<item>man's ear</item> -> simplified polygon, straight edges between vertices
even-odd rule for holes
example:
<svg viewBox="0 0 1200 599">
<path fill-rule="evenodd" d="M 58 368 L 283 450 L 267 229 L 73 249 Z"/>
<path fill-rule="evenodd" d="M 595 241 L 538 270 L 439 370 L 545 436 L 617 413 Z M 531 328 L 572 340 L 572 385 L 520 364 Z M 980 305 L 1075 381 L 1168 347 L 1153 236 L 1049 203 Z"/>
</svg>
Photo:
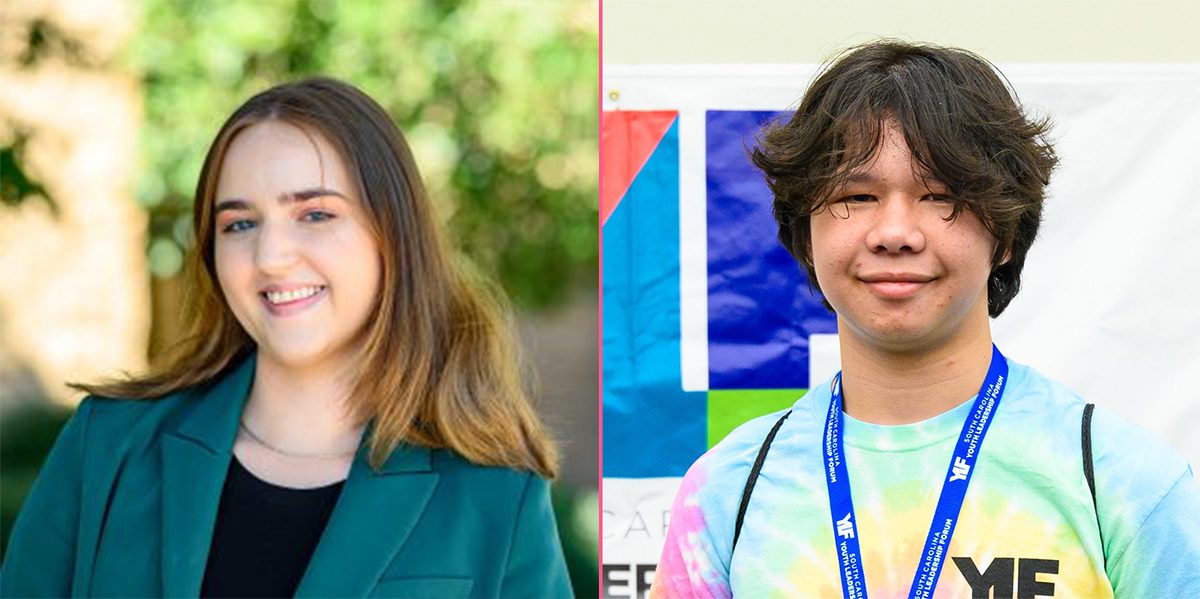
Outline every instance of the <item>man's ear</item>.
<svg viewBox="0 0 1200 599">
<path fill-rule="evenodd" d="M 811 267 L 814 267 L 812 256 L 812 245 L 811 218 L 800 219 L 798 218 L 792 221 L 791 226 L 793 243 L 798 239 L 804 239 L 804 246 L 800 254 L 803 258 L 800 260 L 801 264 Z M 808 229 L 802 231 L 802 227 Z M 797 252 L 792 252 L 794 256 Z M 801 220 L 804 222 L 796 222 Z M 794 248 L 787 248 L 791 250 Z"/>
<path fill-rule="evenodd" d="M 1001 260 L 994 266 L 998 267 L 1007 264 L 1011 260 L 1012 256 L 1011 243 L 1005 250 Z"/>
</svg>

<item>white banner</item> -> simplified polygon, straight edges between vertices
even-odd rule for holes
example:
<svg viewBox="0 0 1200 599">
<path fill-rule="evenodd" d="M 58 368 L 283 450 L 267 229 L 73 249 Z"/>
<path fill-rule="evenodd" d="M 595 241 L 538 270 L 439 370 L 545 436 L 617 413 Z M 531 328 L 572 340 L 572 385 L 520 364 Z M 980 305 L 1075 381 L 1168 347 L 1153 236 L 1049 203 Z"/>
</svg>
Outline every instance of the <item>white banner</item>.
<svg viewBox="0 0 1200 599">
<path fill-rule="evenodd" d="M 1028 111 L 1053 118 L 1052 138 L 1062 162 L 1052 181 L 1041 232 L 1027 259 L 1020 293 L 992 328 L 994 336 L 1005 354 L 1076 390 L 1085 400 L 1115 411 L 1180 451 L 1194 465 L 1200 463 L 1200 437 L 1193 432 L 1200 417 L 1200 307 L 1200 189 L 1195 174 L 1200 165 L 1200 65 L 1000 64 Z M 680 358 L 683 390 L 702 391 L 709 389 L 708 339 L 705 114 L 711 110 L 782 110 L 796 104 L 816 70 L 816 66 L 605 66 L 604 110 L 678 110 L 680 213 Z M 669 507 L 678 478 L 625 478 L 604 480 L 604 551 L 606 596 L 637 596 L 643 585 L 637 568 L 656 562 Z M 828 369 L 827 356 L 811 369 Z"/>
</svg>

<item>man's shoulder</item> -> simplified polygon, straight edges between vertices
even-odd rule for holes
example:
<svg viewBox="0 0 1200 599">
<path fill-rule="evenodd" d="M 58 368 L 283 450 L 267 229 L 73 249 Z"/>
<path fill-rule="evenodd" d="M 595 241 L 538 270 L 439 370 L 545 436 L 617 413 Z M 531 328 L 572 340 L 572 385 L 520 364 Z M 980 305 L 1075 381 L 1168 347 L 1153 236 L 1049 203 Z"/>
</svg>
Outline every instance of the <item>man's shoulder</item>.
<svg viewBox="0 0 1200 599">
<path fill-rule="evenodd" d="M 1189 469 L 1186 460 L 1176 451 L 1147 431 L 1117 414 L 1102 404 L 1093 407 L 1090 424 L 1090 431 L 1093 462 L 1097 470 L 1105 467 L 1114 469 L 1126 476 L 1157 476 L 1161 473 L 1173 482 L 1179 474 Z M 1016 385 L 1013 408 L 1023 414 L 1027 412 L 1040 414 L 1042 420 L 1057 422 L 1071 429 L 1079 430 L 1082 443 L 1083 411 L 1088 401 L 1068 387 L 1041 374 L 1031 367 L 1014 364 L 1010 381 Z"/>
<path fill-rule="evenodd" d="M 1128 476 L 1154 476 L 1162 472 L 1173 481 L 1189 466 L 1180 454 L 1147 431 L 1125 419 L 1101 404 L 1095 404 L 1090 421 L 1090 431 L 1093 462 L 1097 470 L 1108 467 Z M 1013 363 L 1011 382 L 1014 386 L 1011 408 L 1023 417 L 1037 415 L 1039 419 L 1079 432 L 1080 444 L 1082 440 L 1083 413 L 1087 400 L 1068 387 L 1043 375 L 1031 367 Z"/>
<path fill-rule="evenodd" d="M 1104 406 L 1096 405 L 1092 418 L 1092 437 L 1093 457 L 1097 470 L 1108 465 L 1130 476 L 1160 475 L 1173 481 L 1190 468 L 1185 458 L 1174 449 L 1141 427 L 1132 423 Z"/>
<path fill-rule="evenodd" d="M 756 417 L 738 426 L 697 460 L 692 469 L 701 467 L 708 473 L 720 473 L 723 479 L 728 476 L 740 476 L 743 483 L 764 443 L 773 428 L 786 416 L 784 423 L 797 417 L 794 407 Z"/>
<path fill-rule="evenodd" d="M 1140 427 L 1130 422 L 1103 406 L 1097 406 L 1092 417 L 1092 447 L 1098 507 L 1103 515 L 1122 515 L 1130 517 L 1124 526 L 1137 527 L 1182 478 L 1192 476 L 1190 467 L 1186 459 L 1171 447 Z"/>
<path fill-rule="evenodd" d="M 771 430 L 789 410 L 782 410 L 755 418 L 739 426 L 694 462 L 682 479 L 671 510 L 671 531 L 685 530 L 684 537 L 694 534 L 704 536 L 703 545 L 711 547 L 715 553 L 712 558 L 727 565 L 732 547 L 738 510 L 748 477 L 758 454 Z M 790 414 L 789 420 L 794 419 L 797 414 Z"/>
<path fill-rule="evenodd" d="M 1180 481 L 1193 476 L 1186 460 L 1177 451 L 1148 432 L 1099 403 L 1093 407 L 1087 432 L 1090 437 L 1091 461 L 1095 484 L 1096 505 L 1108 551 L 1117 555 L 1138 532 L 1143 524 L 1160 505 L 1165 497 L 1180 485 Z M 1058 441 L 1081 452 L 1085 433 L 1082 415 L 1086 401 L 1069 388 L 1046 377 L 1029 367 L 1020 366 L 1020 372 L 1014 370 L 1012 380 L 1022 377 L 1014 408 L 1023 415 L 1037 416 L 1046 421 L 1055 421 L 1063 434 Z M 1189 505 L 1200 508 L 1200 498 L 1192 497 Z"/>
<path fill-rule="evenodd" d="M 1078 393 L 1069 387 L 1046 376 L 1031 366 L 1009 360 L 1009 390 L 1005 390 L 1005 403 L 1020 403 L 1021 407 L 1036 410 L 1071 408 L 1081 411 L 1086 402 Z"/>
<path fill-rule="evenodd" d="M 1200 510 L 1200 490 L 1186 459 L 1162 441 L 1103 406 L 1096 406 L 1092 422 L 1093 454 L 1096 506 L 1109 563 L 1116 571 L 1110 571 L 1115 583 L 1120 578 L 1126 588 L 1136 576 L 1130 576 L 1129 568 L 1138 569 L 1139 562 L 1151 558 L 1141 548 L 1153 546 L 1175 546 L 1175 559 L 1192 560 L 1197 558 L 1200 529 L 1195 525 L 1196 512 Z"/>
<path fill-rule="evenodd" d="M 793 434 L 799 422 L 810 417 L 809 396 L 805 394 L 792 407 L 756 417 L 738 426 L 693 463 L 685 475 L 682 488 L 708 509 L 718 509 L 722 511 L 736 511 L 748 478 L 758 455 L 772 430 L 782 422 L 770 450 L 772 456 L 783 450 L 781 446 L 794 441 Z"/>
</svg>

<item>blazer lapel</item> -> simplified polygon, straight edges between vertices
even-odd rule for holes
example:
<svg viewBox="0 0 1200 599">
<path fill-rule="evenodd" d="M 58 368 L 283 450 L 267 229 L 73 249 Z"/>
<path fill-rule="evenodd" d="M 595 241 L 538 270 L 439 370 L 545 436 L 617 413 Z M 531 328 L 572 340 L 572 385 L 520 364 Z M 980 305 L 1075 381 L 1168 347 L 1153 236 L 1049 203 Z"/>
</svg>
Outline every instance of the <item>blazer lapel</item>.
<svg viewBox="0 0 1200 599">
<path fill-rule="evenodd" d="M 355 459 L 338 501 L 296 592 L 296 597 L 363 597 L 368 594 L 418 522 L 437 484 L 438 475 L 432 471 L 432 455 L 429 449 L 402 445 L 394 451 L 379 472 L 373 472 L 366 460 L 368 447 L 364 444 Z"/>
<path fill-rule="evenodd" d="M 254 377 L 254 355 L 251 354 L 199 397 L 192 400 L 196 404 L 192 412 L 183 418 L 177 428 L 165 434 L 162 446 L 162 575 L 164 596 L 199 596 L 221 494 L 231 458 L 242 410 Z"/>
</svg>

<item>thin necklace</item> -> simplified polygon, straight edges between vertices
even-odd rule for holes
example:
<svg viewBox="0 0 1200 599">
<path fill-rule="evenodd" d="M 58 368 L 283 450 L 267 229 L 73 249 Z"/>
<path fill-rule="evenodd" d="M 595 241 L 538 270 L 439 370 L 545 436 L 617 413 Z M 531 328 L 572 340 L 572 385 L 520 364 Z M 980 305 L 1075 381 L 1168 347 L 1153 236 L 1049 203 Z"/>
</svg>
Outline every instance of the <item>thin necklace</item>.
<svg viewBox="0 0 1200 599">
<path fill-rule="evenodd" d="M 345 452 L 337 453 L 315 453 L 311 454 L 290 452 L 279 448 L 267 442 L 251 430 L 243 419 L 240 422 L 241 429 L 246 432 L 249 437 L 256 442 L 269 450 L 282 455 L 293 458 L 316 459 L 322 459 L 343 458 L 352 455 L 357 452 L 357 449 Z"/>
</svg>

